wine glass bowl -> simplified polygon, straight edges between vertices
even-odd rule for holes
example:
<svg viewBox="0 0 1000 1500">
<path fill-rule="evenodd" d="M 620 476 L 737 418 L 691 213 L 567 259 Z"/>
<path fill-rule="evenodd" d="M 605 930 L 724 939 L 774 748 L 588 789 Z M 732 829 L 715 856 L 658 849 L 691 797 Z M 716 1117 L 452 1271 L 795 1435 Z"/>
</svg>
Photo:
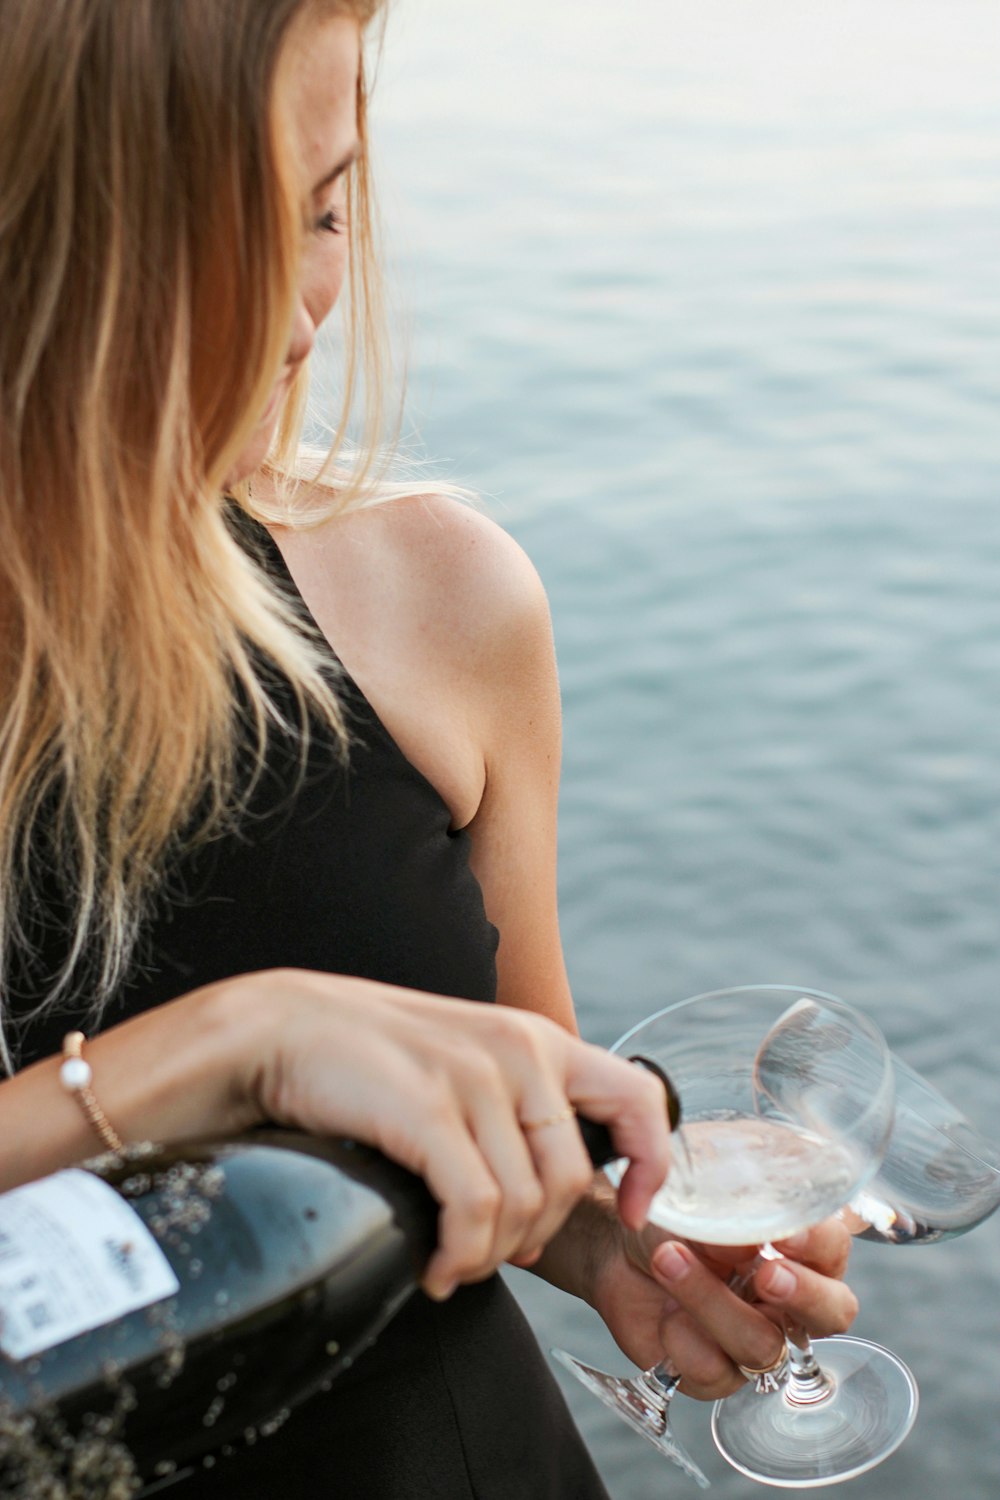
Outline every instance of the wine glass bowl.
<svg viewBox="0 0 1000 1500">
<path fill-rule="evenodd" d="M 926 1244 L 968 1233 L 1000 1207 L 1000 1148 L 986 1137 L 926 1079 L 893 1054 L 896 1103 L 890 1137 L 879 1170 L 843 1211 L 845 1222 L 858 1238 L 894 1245 Z"/>
<path fill-rule="evenodd" d="M 748 986 L 692 997 L 645 1019 L 614 1044 L 612 1051 L 651 1059 L 668 1075 L 683 1105 L 671 1170 L 650 1211 L 651 1222 L 690 1239 L 718 1245 L 755 1244 L 786 1237 L 833 1213 L 864 1188 L 877 1169 L 890 1132 L 893 1115 L 893 1071 L 885 1039 L 870 1020 L 833 997 L 789 986 Z M 620 1177 L 620 1167 L 611 1166 L 608 1175 Z"/>
</svg>

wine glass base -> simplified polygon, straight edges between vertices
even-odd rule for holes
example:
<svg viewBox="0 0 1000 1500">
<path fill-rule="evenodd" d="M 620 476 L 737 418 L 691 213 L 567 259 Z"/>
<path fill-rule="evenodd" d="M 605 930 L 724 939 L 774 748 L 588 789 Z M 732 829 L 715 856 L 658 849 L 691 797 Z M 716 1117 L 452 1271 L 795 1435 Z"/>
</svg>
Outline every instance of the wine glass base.
<svg viewBox="0 0 1000 1500">
<path fill-rule="evenodd" d="M 665 1412 L 656 1412 L 645 1399 L 635 1381 L 603 1372 L 580 1361 L 563 1349 L 553 1348 L 551 1355 L 607 1407 L 692 1478 L 702 1488 L 709 1488 L 709 1480 L 674 1437 Z"/>
<path fill-rule="evenodd" d="M 899 1447 L 911 1429 L 917 1413 L 918 1391 L 913 1375 L 894 1354 L 866 1340 L 839 1336 L 815 1341 L 812 1351 L 830 1384 L 830 1393 L 812 1404 L 795 1403 L 793 1380 L 772 1396 L 758 1396 L 750 1385 L 715 1406 L 712 1419 L 712 1434 L 723 1457 L 741 1473 L 766 1485 L 791 1488 L 810 1488 L 852 1479 L 883 1461 Z"/>
</svg>

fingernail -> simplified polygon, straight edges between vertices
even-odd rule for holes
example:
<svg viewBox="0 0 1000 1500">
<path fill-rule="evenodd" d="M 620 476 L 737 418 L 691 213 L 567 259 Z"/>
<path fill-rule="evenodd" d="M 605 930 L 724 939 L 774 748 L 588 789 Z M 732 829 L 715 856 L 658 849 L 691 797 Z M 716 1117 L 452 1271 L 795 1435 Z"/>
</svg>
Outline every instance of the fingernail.
<svg viewBox="0 0 1000 1500">
<path fill-rule="evenodd" d="M 770 1268 L 765 1280 L 762 1285 L 758 1277 L 759 1290 L 765 1294 L 777 1298 L 784 1298 L 788 1296 L 795 1290 L 796 1280 L 794 1273 L 786 1266 L 778 1265 Z"/>
<path fill-rule="evenodd" d="M 655 1253 L 655 1262 L 657 1269 L 664 1278 L 671 1281 L 678 1281 L 688 1274 L 691 1268 L 690 1254 L 684 1247 L 671 1242 L 660 1246 Z"/>
<path fill-rule="evenodd" d="M 434 1301 L 442 1302 L 446 1300 L 454 1293 L 458 1284 L 457 1280 L 449 1280 L 439 1284 L 435 1284 L 425 1287 L 426 1294 Z"/>
</svg>

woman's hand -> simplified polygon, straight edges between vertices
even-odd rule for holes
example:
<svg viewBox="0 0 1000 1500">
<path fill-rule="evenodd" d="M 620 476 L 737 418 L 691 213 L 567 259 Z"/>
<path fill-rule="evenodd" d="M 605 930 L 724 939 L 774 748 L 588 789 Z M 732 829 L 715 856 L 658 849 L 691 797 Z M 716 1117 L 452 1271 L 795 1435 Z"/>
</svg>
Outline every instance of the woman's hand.
<svg viewBox="0 0 1000 1500">
<path fill-rule="evenodd" d="M 649 1224 L 636 1233 L 616 1218 L 610 1186 L 599 1179 L 535 1268 L 544 1278 L 587 1301 L 599 1313 L 625 1354 L 643 1370 L 667 1360 L 682 1374 L 681 1391 L 698 1399 L 713 1400 L 728 1396 L 744 1382 L 738 1364 L 761 1370 L 772 1364 L 783 1345 L 783 1318 L 817 1336 L 846 1331 L 857 1313 L 857 1300 L 842 1280 L 852 1239 L 839 1219 L 829 1219 L 795 1239 L 776 1243 L 786 1260 L 760 1262 L 756 1246 L 725 1248 L 688 1244 Z M 730 1279 L 749 1271 L 750 1283 L 737 1291 L 729 1286 Z"/>
<path fill-rule="evenodd" d="M 568 1105 L 609 1127 L 617 1149 L 632 1162 L 619 1190 L 618 1209 L 627 1223 L 640 1226 L 670 1163 L 665 1094 L 658 1080 L 537 1015 L 305 971 L 291 970 L 246 977 L 259 1009 L 266 1005 L 282 1017 L 280 1027 L 269 1028 L 273 1044 L 260 1047 L 246 1085 L 261 1118 L 292 1124 L 316 1133 L 350 1133 L 421 1175 L 441 1205 L 438 1248 L 427 1268 L 423 1285 L 432 1296 L 445 1297 L 459 1282 L 483 1279 L 506 1260 L 532 1261 L 590 1186 L 594 1174 Z M 248 1008 L 254 1001 L 231 984 L 230 1004 Z"/>
<path fill-rule="evenodd" d="M 681 1392 L 700 1400 L 715 1400 L 729 1395 L 745 1381 L 737 1365 L 760 1369 L 772 1365 L 783 1344 L 782 1319 L 801 1326 L 813 1337 L 846 1331 L 857 1314 L 857 1299 L 843 1282 L 851 1241 L 846 1229 L 837 1219 L 829 1219 L 793 1239 L 775 1244 L 786 1259 L 755 1264 L 756 1247 L 712 1247 L 673 1240 L 651 1227 L 639 1234 L 614 1230 L 618 1251 L 606 1253 L 593 1282 L 593 1303 L 626 1355 L 644 1370 L 666 1359 L 682 1374 Z M 726 1285 L 733 1275 L 752 1268 L 752 1279 L 742 1294 Z"/>
</svg>

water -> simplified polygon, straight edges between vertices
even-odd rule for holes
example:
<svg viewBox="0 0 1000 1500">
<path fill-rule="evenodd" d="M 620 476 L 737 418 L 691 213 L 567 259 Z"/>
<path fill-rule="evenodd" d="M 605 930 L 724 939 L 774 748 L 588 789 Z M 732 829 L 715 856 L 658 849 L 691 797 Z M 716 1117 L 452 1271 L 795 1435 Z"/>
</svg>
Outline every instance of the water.
<svg viewBox="0 0 1000 1500">
<path fill-rule="evenodd" d="M 1000 1137 L 1000 704 L 1000 7 L 995 0 L 615 0 L 398 1 L 375 99 L 384 199 L 409 327 L 410 419 L 444 473 L 474 485 L 532 555 L 551 594 L 566 713 L 560 890 L 568 961 L 585 1034 L 608 1043 L 647 1013 L 690 994 L 738 983 L 781 982 L 826 989 L 870 1011 L 904 1059 L 925 1072 L 987 1134 Z M 964 1239 L 914 1250 L 859 1243 L 850 1273 L 863 1305 L 855 1330 L 891 1346 L 913 1366 L 923 1394 L 916 1430 L 889 1464 L 852 1484 L 855 1499 L 995 1500 L 1000 1472 L 1000 1217 Z M 660 1500 L 688 1484 L 583 1391 L 566 1390 L 615 1500 Z M 519 1274 L 514 1277 L 541 1337 L 615 1370 L 627 1367 L 589 1310 Z M 676 1423 L 723 1500 L 753 1492 L 713 1451 L 705 1406 L 678 1401 Z"/>
</svg>

